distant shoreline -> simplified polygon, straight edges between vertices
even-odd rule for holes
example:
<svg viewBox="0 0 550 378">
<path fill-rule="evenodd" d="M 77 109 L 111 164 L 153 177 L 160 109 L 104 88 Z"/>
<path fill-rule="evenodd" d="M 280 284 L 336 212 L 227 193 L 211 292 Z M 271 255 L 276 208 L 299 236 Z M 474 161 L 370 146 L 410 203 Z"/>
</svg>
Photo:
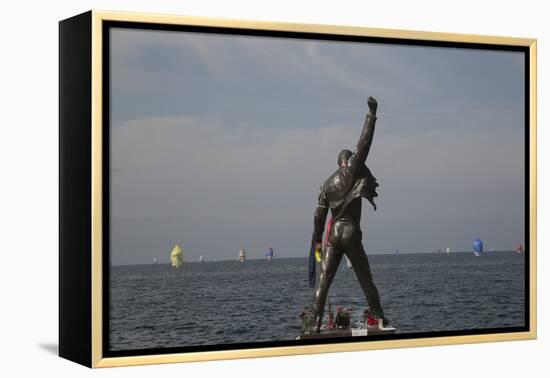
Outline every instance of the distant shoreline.
<svg viewBox="0 0 550 378">
<path fill-rule="evenodd" d="M 438 252 L 433 251 L 431 252 L 401 252 L 397 255 L 393 252 L 371 253 L 367 253 L 368 256 L 389 256 L 410 255 L 423 255 L 430 254 L 439 255 L 474 254 L 474 251 L 453 251 L 448 253 L 444 251 Z M 206 260 L 201 262 L 197 260 L 185 261 L 185 264 L 201 264 L 208 263 L 231 262 L 239 262 L 237 258 L 232 259 Z M 141 266 L 148 265 L 170 265 L 172 262 L 166 261 L 164 262 L 151 263 L 153 262 L 145 263 L 121 264 L 111 265 L 111 267 Z M 307 259 L 309 256 L 299 256 L 297 257 L 275 257 L 271 262 L 278 260 L 303 259 Z M 485 254 L 516 252 L 512 250 L 496 250 L 494 251 L 486 251 L 482 253 L 482 257 Z M 262 258 L 246 258 L 246 261 L 264 261 L 268 260 L 264 257 Z M 521 253 L 525 255 L 525 252 Z"/>
</svg>

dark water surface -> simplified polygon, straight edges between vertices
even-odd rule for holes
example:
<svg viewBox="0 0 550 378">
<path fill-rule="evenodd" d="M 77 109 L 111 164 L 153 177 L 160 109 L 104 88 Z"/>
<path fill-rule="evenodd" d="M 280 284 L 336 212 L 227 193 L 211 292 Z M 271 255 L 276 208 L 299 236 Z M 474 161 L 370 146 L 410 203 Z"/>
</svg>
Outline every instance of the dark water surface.
<svg viewBox="0 0 550 378">
<path fill-rule="evenodd" d="M 307 285 L 307 258 L 291 258 L 269 261 L 259 260 L 188 263 L 177 271 L 165 264 L 153 265 L 111 266 L 110 305 L 110 350 L 124 350 L 267 341 L 294 340 L 300 331 L 299 312 L 312 303 L 313 291 Z M 372 273 L 379 290 L 383 307 L 398 333 L 408 333 L 524 326 L 525 288 L 524 255 L 513 252 L 488 252 L 477 258 L 472 253 L 377 255 L 369 256 Z M 333 305 L 339 304 L 353 307 L 353 321 L 358 323 L 367 304 L 353 270 L 346 269 L 343 263 L 330 290 L 330 300 Z"/>
</svg>

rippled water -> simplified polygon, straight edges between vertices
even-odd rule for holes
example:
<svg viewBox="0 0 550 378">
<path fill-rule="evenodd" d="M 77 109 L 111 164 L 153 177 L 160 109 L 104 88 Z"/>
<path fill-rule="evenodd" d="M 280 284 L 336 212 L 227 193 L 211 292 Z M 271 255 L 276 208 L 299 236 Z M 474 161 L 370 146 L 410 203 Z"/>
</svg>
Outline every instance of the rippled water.
<svg viewBox="0 0 550 378">
<path fill-rule="evenodd" d="M 311 304 L 313 292 L 307 285 L 307 258 L 259 260 L 188 263 L 178 270 L 162 265 L 111 266 L 110 305 L 110 350 L 124 350 L 267 341 L 294 340 L 300 331 L 299 312 Z M 398 333 L 407 333 L 524 326 L 525 288 L 524 256 L 513 252 L 489 252 L 477 258 L 472 253 L 377 255 L 369 256 L 372 273 L 379 290 L 383 307 Z M 353 270 L 345 269 L 343 263 L 331 288 L 330 297 L 331 303 L 354 307 L 353 320 L 358 322 L 367 304 Z"/>
</svg>

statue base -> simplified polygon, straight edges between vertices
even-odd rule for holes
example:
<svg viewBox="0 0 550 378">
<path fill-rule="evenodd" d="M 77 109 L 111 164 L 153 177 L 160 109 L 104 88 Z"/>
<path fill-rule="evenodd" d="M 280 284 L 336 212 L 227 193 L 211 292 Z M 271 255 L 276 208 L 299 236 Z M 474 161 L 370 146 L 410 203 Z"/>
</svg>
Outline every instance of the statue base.
<svg viewBox="0 0 550 378">
<path fill-rule="evenodd" d="M 316 339 L 346 337 L 366 336 L 383 335 L 395 334 L 395 328 L 390 326 L 383 327 L 373 326 L 375 327 L 357 328 L 334 328 L 330 329 L 326 328 L 321 328 L 319 333 L 313 332 L 302 332 L 301 335 L 296 338 L 297 340 Z"/>
</svg>

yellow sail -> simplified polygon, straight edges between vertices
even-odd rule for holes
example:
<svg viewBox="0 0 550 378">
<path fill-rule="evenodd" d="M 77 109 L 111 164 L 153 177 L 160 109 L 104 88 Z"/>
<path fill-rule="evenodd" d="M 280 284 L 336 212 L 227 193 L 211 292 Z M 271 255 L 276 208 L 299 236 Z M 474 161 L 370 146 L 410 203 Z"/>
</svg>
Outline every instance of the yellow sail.
<svg viewBox="0 0 550 378">
<path fill-rule="evenodd" d="M 176 244 L 173 249 L 170 256 L 172 264 L 172 266 L 176 268 L 176 269 L 183 265 L 184 261 L 183 260 L 183 249 L 177 244 Z"/>
</svg>

